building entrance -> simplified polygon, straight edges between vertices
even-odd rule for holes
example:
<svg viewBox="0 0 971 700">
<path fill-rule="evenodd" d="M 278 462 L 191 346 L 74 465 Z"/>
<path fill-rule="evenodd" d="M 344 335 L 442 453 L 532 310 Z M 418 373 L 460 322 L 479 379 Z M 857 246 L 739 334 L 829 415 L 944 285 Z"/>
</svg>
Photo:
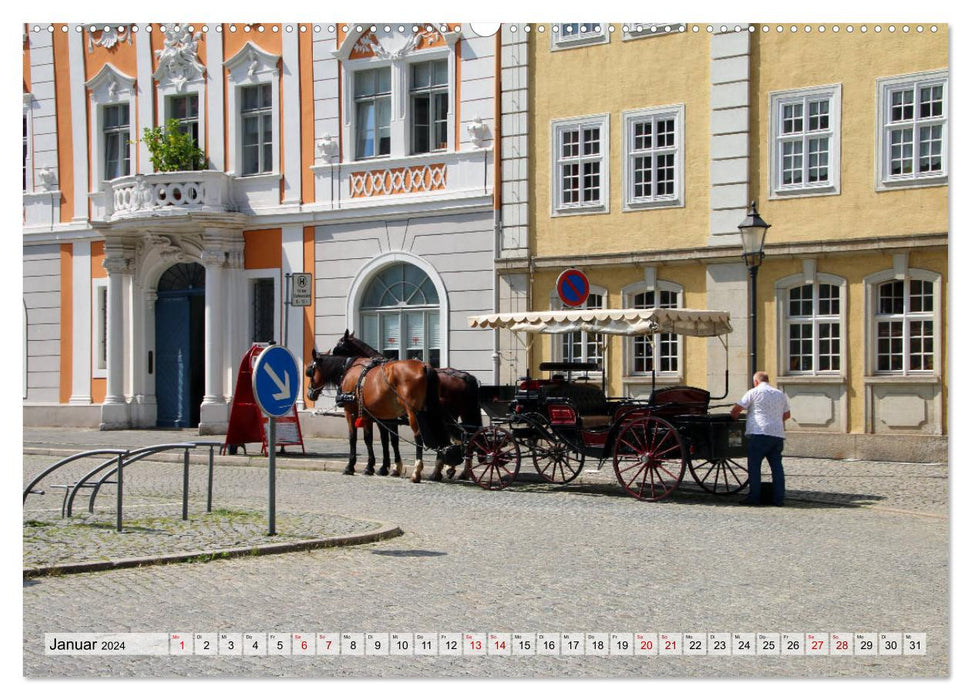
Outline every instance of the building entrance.
<svg viewBox="0 0 971 700">
<path fill-rule="evenodd" d="M 205 268 L 197 263 L 179 263 L 169 268 L 159 280 L 155 307 L 156 339 L 156 379 L 157 425 L 161 427 L 195 427 L 199 425 L 201 403 L 204 391 L 204 368 Z"/>
</svg>

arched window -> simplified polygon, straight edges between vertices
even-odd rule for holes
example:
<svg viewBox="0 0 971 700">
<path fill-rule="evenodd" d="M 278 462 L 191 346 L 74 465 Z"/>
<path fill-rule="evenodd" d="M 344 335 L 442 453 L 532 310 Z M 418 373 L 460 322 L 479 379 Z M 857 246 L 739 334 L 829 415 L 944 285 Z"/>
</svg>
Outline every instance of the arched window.
<svg viewBox="0 0 971 700">
<path fill-rule="evenodd" d="M 933 374 L 939 370 L 939 344 L 937 340 L 940 321 L 940 276 L 933 272 L 909 268 L 901 275 L 891 270 L 866 278 L 872 339 L 869 358 L 871 374 L 895 374 L 902 375 Z"/>
<path fill-rule="evenodd" d="M 682 346 L 678 335 L 671 333 L 657 333 L 650 336 L 639 336 L 628 339 L 625 345 L 625 366 L 627 375 L 650 375 L 652 370 L 659 376 L 677 377 L 682 374 Z M 623 298 L 624 308 L 640 309 L 661 308 L 680 308 L 682 304 L 683 290 L 680 285 L 658 280 L 653 286 L 641 283 L 623 289 Z"/>
<path fill-rule="evenodd" d="M 416 359 L 424 361 L 436 367 L 440 366 L 440 303 L 436 288 L 426 273 L 414 265 L 403 263 L 396 263 L 381 270 L 367 285 L 360 304 L 361 338 L 368 344 L 378 349 L 389 359 Z"/>
<path fill-rule="evenodd" d="M 776 282 L 777 305 L 780 313 L 781 351 L 779 374 L 808 376 L 839 375 L 843 373 L 846 343 L 846 283 L 841 277 L 813 271 L 812 274 L 792 275 Z"/>
</svg>

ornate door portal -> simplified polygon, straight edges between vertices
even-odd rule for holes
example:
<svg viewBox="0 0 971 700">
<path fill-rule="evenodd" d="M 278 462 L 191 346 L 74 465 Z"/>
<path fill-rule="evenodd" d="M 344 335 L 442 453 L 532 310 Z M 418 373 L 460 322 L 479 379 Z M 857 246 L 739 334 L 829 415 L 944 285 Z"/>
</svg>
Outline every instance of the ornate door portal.
<svg viewBox="0 0 971 700">
<path fill-rule="evenodd" d="M 195 263 L 179 263 L 169 268 L 159 280 L 155 319 L 156 325 L 156 394 L 158 427 L 198 427 L 204 386 L 204 335 L 205 271 L 202 265 Z"/>
</svg>

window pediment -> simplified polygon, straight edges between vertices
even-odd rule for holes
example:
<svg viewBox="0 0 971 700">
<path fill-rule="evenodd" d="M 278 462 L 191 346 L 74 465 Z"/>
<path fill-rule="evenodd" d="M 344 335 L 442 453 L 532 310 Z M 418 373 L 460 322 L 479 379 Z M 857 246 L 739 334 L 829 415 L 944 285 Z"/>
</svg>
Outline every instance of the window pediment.
<svg viewBox="0 0 971 700">
<path fill-rule="evenodd" d="M 234 82 L 241 83 L 252 80 L 263 74 L 276 72 L 280 57 L 263 50 L 250 40 L 242 49 L 224 63 L 225 68 L 229 71 Z"/>
<path fill-rule="evenodd" d="M 98 102 L 113 102 L 125 98 L 134 92 L 135 78 L 127 75 L 116 69 L 108 62 L 102 68 L 95 77 L 85 83 L 85 86 L 91 90 L 94 100 Z"/>
<path fill-rule="evenodd" d="M 400 60 L 413 52 L 429 49 L 453 47 L 462 34 L 456 30 L 443 32 L 435 27 L 443 26 L 439 23 L 424 23 L 415 25 L 421 27 L 416 33 L 409 26 L 406 32 L 390 32 L 379 38 L 378 32 L 372 32 L 369 25 L 358 30 L 353 28 L 347 35 L 339 48 L 332 54 L 340 61 L 364 59 Z"/>
</svg>

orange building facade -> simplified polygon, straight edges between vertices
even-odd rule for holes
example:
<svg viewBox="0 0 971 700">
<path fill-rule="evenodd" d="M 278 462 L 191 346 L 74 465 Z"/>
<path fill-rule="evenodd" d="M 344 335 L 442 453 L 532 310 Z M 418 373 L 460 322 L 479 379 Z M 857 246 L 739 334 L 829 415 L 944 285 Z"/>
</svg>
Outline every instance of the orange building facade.
<svg viewBox="0 0 971 700">
<path fill-rule="evenodd" d="M 197 427 L 202 434 L 225 433 L 239 360 L 253 342 L 285 343 L 298 359 L 308 363 L 313 347 L 328 351 L 346 327 L 392 356 L 414 357 L 491 376 L 492 338 L 467 331 L 465 316 L 492 311 L 496 226 L 497 39 L 450 25 L 247 24 L 107 25 L 43 24 L 25 25 L 23 251 L 25 360 L 24 423 L 116 429 L 159 426 Z M 169 126 L 191 136 L 205 166 L 158 171 L 144 130 Z M 310 307 L 291 306 L 286 296 L 292 274 L 313 274 L 313 301 Z M 301 396 L 298 410 L 315 408 Z"/>
</svg>

